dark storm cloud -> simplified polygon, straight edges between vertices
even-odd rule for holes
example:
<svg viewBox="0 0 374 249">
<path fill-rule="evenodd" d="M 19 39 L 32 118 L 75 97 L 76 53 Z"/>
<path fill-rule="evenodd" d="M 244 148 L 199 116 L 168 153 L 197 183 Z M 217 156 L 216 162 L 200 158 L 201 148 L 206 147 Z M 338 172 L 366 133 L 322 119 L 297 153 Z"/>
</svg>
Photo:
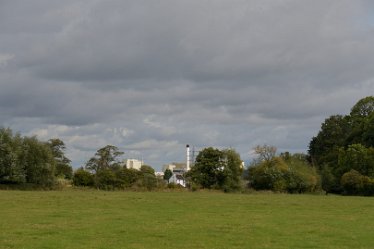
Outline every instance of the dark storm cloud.
<svg viewBox="0 0 374 249">
<path fill-rule="evenodd" d="M 235 147 L 247 158 L 251 146 L 266 143 L 273 144 L 284 150 L 305 151 L 311 136 L 315 135 L 323 119 L 333 114 L 349 112 L 349 108 L 359 99 L 374 92 L 373 60 L 374 26 L 371 1 L 305 1 L 293 0 L 271 1 L 254 0 L 216 1 L 211 0 L 191 1 L 160 1 L 78 0 L 64 1 L 40 0 L 32 1 L 0 1 L 0 122 L 28 134 L 36 134 L 45 140 L 56 135 L 66 141 L 71 157 L 76 164 L 83 163 L 100 145 L 115 144 L 127 151 L 129 156 L 142 156 L 157 168 L 162 163 L 184 159 L 183 149 L 186 142 L 201 147 L 208 146 Z"/>
</svg>

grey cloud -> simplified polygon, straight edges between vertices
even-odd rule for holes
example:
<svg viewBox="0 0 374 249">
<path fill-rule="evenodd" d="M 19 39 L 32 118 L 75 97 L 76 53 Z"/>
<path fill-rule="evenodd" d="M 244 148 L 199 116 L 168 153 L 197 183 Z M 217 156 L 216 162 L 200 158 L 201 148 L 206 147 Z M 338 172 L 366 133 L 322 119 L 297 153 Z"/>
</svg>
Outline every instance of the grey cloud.
<svg viewBox="0 0 374 249">
<path fill-rule="evenodd" d="M 246 159 L 251 146 L 264 143 L 274 144 L 282 150 L 305 151 L 310 138 L 318 131 L 321 122 L 330 115 L 349 112 L 350 107 L 359 99 L 374 92 L 373 59 L 374 30 L 371 1 L 301 1 L 297 0 L 269 1 L 254 0 L 220 1 L 211 0 L 193 1 L 151 1 L 88 0 L 50 1 L 38 0 L 32 1 L 0 1 L 0 118 L 1 124 L 29 134 L 35 133 L 44 139 L 59 135 L 67 144 L 76 166 L 84 162 L 99 146 L 114 144 L 134 155 L 143 157 L 156 167 L 166 162 L 184 160 L 184 144 L 189 143 L 198 147 L 210 146 L 235 147 Z"/>
<path fill-rule="evenodd" d="M 335 2 L 329 1 L 325 4 L 316 4 L 303 1 L 280 4 L 265 4 L 260 1 L 245 2 L 235 1 L 229 4 L 222 1 L 183 2 L 165 1 L 158 3 L 111 1 L 100 1 L 95 4 L 86 4 L 87 11 L 78 11 L 76 15 L 71 15 L 71 20 L 65 22 L 62 29 L 51 33 L 47 43 L 36 54 L 31 54 L 33 59 L 25 64 L 43 76 L 49 78 L 97 81 L 139 79 L 168 79 L 183 78 L 195 81 L 234 81 L 230 84 L 266 84 L 277 78 L 281 85 L 291 81 L 319 78 L 328 79 L 336 76 L 337 72 L 342 73 L 358 62 L 363 65 L 355 76 L 367 77 L 368 69 L 364 62 L 372 58 L 370 47 L 372 37 L 361 37 L 367 34 L 356 28 L 354 21 L 360 14 L 360 4 L 353 4 L 349 1 Z M 352 83 L 343 81 L 348 77 L 343 77 L 342 83 Z"/>
</svg>

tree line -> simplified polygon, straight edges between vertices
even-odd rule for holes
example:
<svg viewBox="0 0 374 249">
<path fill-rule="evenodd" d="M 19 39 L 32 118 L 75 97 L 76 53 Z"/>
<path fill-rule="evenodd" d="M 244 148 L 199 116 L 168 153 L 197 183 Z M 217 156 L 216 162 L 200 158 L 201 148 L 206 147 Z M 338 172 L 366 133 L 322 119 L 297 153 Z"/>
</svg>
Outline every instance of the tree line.
<svg viewBox="0 0 374 249">
<path fill-rule="evenodd" d="M 141 166 L 140 170 L 130 169 L 121 163 L 120 156 L 125 153 L 120 151 L 117 147 L 112 145 L 108 145 L 96 151 L 94 156 L 89 159 L 85 165 L 74 172 L 73 182 L 75 186 L 79 186 L 94 187 L 98 189 L 112 190 L 115 189 L 126 189 L 130 188 L 135 189 L 142 189 L 151 190 L 164 185 L 163 180 L 156 177 L 154 169 L 150 166 L 146 165 Z"/>
<path fill-rule="evenodd" d="M 374 195 L 374 96 L 369 96 L 358 101 L 352 108 L 348 115 L 333 115 L 326 119 L 322 124 L 317 136 L 313 137 L 309 145 L 309 154 L 311 164 L 318 168 L 321 174 L 322 182 L 322 186 L 325 191 L 335 193 L 366 195 Z"/>
<path fill-rule="evenodd" d="M 73 175 L 73 171 L 70 165 L 70 160 L 64 155 L 65 145 L 60 139 L 51 139 L 46 142 L 39 141 L 35 136 L 30 137 L 22 136 L 18 133 L 14 134 L 10 128 L 0 128 L 0 184 L 37 186 L 44 187 L 51 187 L 55 184 L 58 177 L 68 179 L 72 179 Z"/>
<path fill-rule="evenodd" d="M 249 189 L 294 193 L 315 192 L 320 192 L 356 195 L 374 195 L 374 97 L 370 96 L 360 100 L 353 106 L 349 115 L 332 115 L 321 124 L 321 129 L 316 136 L 312 138 L 309 147 L 308 154 L 283 152 L 278 155 L 275 146 L 265 145 L 259 145 L 254 148 L 254 152 L 257 156 L 245 170 L 239 154 L 233 149 L 220 149 L 209 147 L 200 151 L 190 171 L 182 176 L 191 190 L 204 189 L 216 189 L 228 192 Z M 61 179 L 71 181 L 73 185 L 89 187 L 100 189 L 140 189 L 151 190 L 157 188 L 165 188 L 173 172 L 166 170 L 163 179 L 157 178 L 152 167 L 143 164 L 140 170 L 128 169 L 121 161 L 122 152 L 116 147 L 111 144 L 101 148 L 80 168 L 73 172 L 70 161 L 65 155 L 65 144 L 59 139 L 51 139 L 46 142 L 39 141 L 35 136 L 31 137 L 14 134 L 10 128 L 0 128 L 0 184 L 37 186 L 50 188 L 57 185 Z"/>
</svg>

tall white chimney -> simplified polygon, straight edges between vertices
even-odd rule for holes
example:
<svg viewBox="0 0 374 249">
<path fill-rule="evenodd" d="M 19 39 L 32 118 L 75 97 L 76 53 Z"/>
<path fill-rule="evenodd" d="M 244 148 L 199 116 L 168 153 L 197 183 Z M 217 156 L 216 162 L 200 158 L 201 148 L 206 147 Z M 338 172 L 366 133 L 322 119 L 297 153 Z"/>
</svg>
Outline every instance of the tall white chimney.
<svg viewBox="0 0 374 249">
<path fill-rule="evenodd" d="M 186 146 L 186 171 L 189 171 L 190 169 L 190 148 L 188 144 Z"/>
</svg>

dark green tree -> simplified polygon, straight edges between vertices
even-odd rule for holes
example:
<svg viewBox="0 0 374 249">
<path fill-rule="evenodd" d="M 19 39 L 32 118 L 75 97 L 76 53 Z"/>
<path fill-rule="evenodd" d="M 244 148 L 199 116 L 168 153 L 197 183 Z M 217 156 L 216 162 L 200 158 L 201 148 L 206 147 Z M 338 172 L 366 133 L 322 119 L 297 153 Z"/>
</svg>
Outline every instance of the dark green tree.
<svg viewBox="0 0 374 249">
<path fill-rule="evenodd" d="M 121 174 L 121 178 L 123 181 L 123 185 L 125 188 L 129 188 L 133 186 L 138 182 L 142 175 L 143 174 L 139 171 L 135 169 L 128 169 L 125 167 L 122 169 L 123 173 Z"/>
<path fill-rule="evenodd" d="M 350 114 L 351 117 L 355 119 L 358 118 L 365 118 L 371 115 L 374 111 L 374 96 L 368 96 L 358 101 L 352 108 Z"/>
<path fill-rule="evenodd" d="M 173 173 L 170 169 L 166 169 L 164 173 L 164 175 L 163 179 L 167 181 L 169 183 L 170 178 L 172 177 Z"/>
<path fill-rule="evenodd" d="M 366 118 L 363 125 L 362 140 L 362 144 L 363 144 L 367 147 L 374 147 L 374 112 L 373 112 Z"/>
<path fill-rule="evenodd" d="M 146 165 L 142 165 L 140 170 L 141 176 L 139 180 L 139 182 L 140 186 L 146 188 L 147 190 L 151 190 L 157 187 L 157 178 L 156 178 L 154 169 L 150 166 Z"/>
<path fill-rule="evenodd" d="M 187 173 L 187 177 L 192 184 L 200 186 L 203 188 L 214 189 L 220 189 L 226 191 L 231 191 L 236 190 L 240 188 L 240 178 L 242 174 L 242 170 L 241 168 L 242 162 L 239 155 L 236 151 L 232 149 L 220 150 L 210 147 L 204 149 L 200 151 L 193 166 L 189 172 Z"/>
<path fill-rule="evenodd" d="M 345 173 L 351 170 L 354 170 L 365 176 L 374 177 L 374 147 L 367 148 L 361 144 L 352 144 L 347 147 L 347 149 L 341 148 L 339 152 L 339 156 L 338 167 L 336 170 L 337 176 L 341 176 Z"/>
<path fill-rule="evenodd" d="M 374 96 L 368 96 L 358 101 L 352 108 L 350 114 L 346 116 L 336 115 L 330 117 L 324 122 L 317 136 L 312 139 L 309 146 L 309 155 L 313 164 L 319 167 L 322 177 L 322 185 L 326 191 L 339 193 L 342 191 L 341 178 L 344 174 L 354 169 L 365 177 L 370 177 L 373 173 L 371 154 L 374 144 Z"/>
<path fill-rule="evenodd" d="M 24 164 L 26 176 L 26 181 L 40 186 L 46 187 L 50 187 L 54 185 L 55 181 L 55 167 L 56 163 L 51 149 L 46 143 L 39 142 L 36 137 L 25 137 L 24 139 L 23 146 L 22 161 Z"/>
<path fill-rule="evenodd" d="M 218 178 L 219 172 L 222 167 L 222 163 L 223 155 L 221 151 L 214 148 L 210 147 L 204 149 L 200 151 L 196 158 L 195 162 L 193 166 L 187 175 L 191 182 L 200 186 L 203 188 L 218 188 Z"/>
<path fill-rule="evenodd" d="M 309 154 L 313 163 L 321 167 L 322 165 L 327 164 L 332 165 L 336 165 L 338 160 L 339 148 L 345 145 L 347 136 L 350 130 L 349 123 L 349 119 L 345 116 L 338 115 L 334 115 L 325 120 L 321 127 L 321 129 L 316 137 L 313 137 L 309 145 Z"/>
<path fill-rule="evenodd" d="M 371 134 L 370 130 L 371 126 L 372 116 L 374 112 L 374 96 L 369 96 L 358 101 L 352 108 L 349 116 L 350 124 L 350 131 L 346 140 L 346 145 L 352 144 L 356 144 L 360 143 L 366 146 L 372 146 L 374 145 L 370 142 Z"/>
<path fill-rule="evenodd" d="M 74 173 L 73 180 L 73 184 L 76 186 L 93 186 L 94 184 L 94 179 L 93 175 L 89 172 L 83 169 L 84 168 L 78 168 Z"/>
</svg>

